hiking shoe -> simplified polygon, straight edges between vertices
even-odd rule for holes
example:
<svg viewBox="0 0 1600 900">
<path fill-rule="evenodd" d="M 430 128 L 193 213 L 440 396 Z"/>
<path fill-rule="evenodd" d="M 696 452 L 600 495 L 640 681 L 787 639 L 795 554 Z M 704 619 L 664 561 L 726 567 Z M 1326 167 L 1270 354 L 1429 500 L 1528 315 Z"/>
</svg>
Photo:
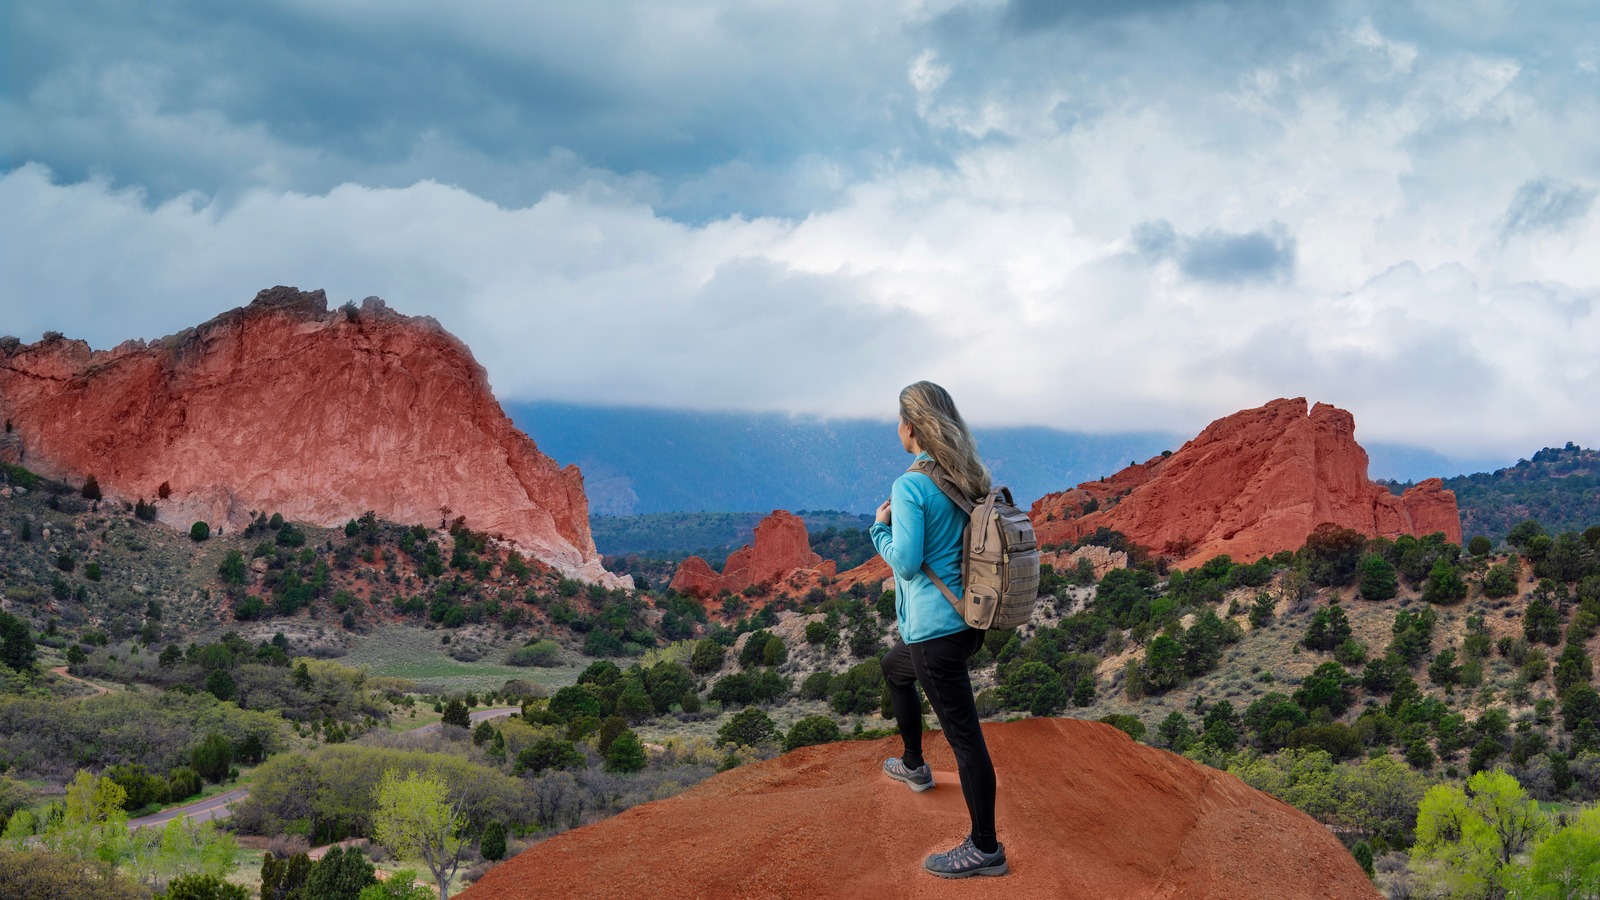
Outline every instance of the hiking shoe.
<svg viewBox="0 0 1600 900">
<path fill-rule="evenodd" d="M 891 778 L 906 783 L 914 792 L 922 792 L 934 788 L 935 784 L 931 770 L 926 763 L 915 769 L 910 769 L 906 767 L 901 759 L 896 757 L 892 757 L 885 760 L 883 767 L 883 772 Z"/>
<path fill-rule="evenodd" d="M 998 844 L 995 852 L 991 854 L 984 853 L 976 847 L 969 835 L 962 843 L 948 852 L 930 855 L 925 861 L 924 868 L 930 873 L 943 878 L 960 878 L 976 876 L 1002 876 L 1009 872 L 1003 844 Z"/>
</svg>

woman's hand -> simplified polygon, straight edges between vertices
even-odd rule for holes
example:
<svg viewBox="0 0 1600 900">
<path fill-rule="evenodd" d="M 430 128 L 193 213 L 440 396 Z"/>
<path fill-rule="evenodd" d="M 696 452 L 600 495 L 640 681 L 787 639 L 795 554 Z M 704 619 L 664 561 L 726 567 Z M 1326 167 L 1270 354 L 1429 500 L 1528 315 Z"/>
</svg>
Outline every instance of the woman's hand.
<svg viewBox="0 0 1600 900">
<path fill-rule="evenodd" d="M 891 521 L 891 501 L 886 500 L 876 509 L 875 521 L 880 524 L 890 525 Z"/>
</svg>

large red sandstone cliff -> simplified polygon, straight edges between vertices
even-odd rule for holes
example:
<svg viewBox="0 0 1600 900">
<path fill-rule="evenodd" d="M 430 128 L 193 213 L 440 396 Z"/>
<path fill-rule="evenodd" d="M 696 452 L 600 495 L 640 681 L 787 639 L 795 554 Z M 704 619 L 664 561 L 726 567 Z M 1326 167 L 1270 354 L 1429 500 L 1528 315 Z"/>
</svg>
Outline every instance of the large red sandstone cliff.
<svg viewBox="0 0 1600 900">
<path fill-rule="evenodd" d="M 1122 532 L 1139 545 L 1186 560 L 1199 561 L 1225 553 L 1242 562 L 1301 546 L 1316 525 L 1328 522 L 1373 536 L 1423 535 L 1442 530 L 1450 541 L 1461 542 L 1461 525 L 1455 497 L 1437 478 L 1424 481 L 1398 497 L 1367 478 L 1368 456 L 1354 438 L 1354 417 L 1348 412 L 1319 402 L 1308 411 L 1306 399 L 1282 399 L 1219 419 L 1174 453 L 1126 468 L 1112 477 L 1039 499 L 1030 511 L 1041 543 L 1068 542 L 1104 526 Z"/>
<path fill-rule="evenodd" d="M 836 564 L 811 550 L 804 520 L 784 510 L 775 510 L 756 525 L 753 542 L 730 554 L 720 575 L 702 558 L 693 555 L 680 564 L 670 584 L 671 588 L 684 594 L 704 599 L 715 597 L 725 590 L 736 594 L 751 585 L 774 586 L 798 570 L 819 575 L 834 575 Z"/>
<path fill-rule="evenodd" d="M 886 898 L 962 898 L 1138 900 L 1375 900 L 1380 896 L 1340 841 L 1307 815 L 1227 774 L 1134 742 L 1111 725 L 1049 718 L 983 726 L 997 770 L 997 824 L 1012 871 L 1006 877 L 945 881 L 921 872 L 925 855 L 950 848 L 966 836 L 969 821 L 948 743 L 934 736 L 925 750 L 938 786 L 920 795 L 880 774 L 880 761 L 898 750 L 897 738 L 807 747 L 718 775 L 675 797 L 633 808 L 617 816 L 543 841 L 490 871 L 460 897 L 464 900 L 508 900 L 525 897 Z"/>
<path fill-rule="evenodd" d="M 25 464 L 48 475 L 80 479 L 93 474 L 108 497 L 153 499 L 164 482 L 172 495 L 157 506 L 160 520 L 184 529 L 196 520 L 239 528 L 253 510 L 281 512 L 287 519 L 336 526 L 370 509 L 387 520 L 433 526 L 462 515 L 472 529 L 502 535 L 534 557 L 570 575 L 611 584 L 622 583 L 603 569 L 591 537 L 581 474 L 575 466 L 560 467 L 512 425 L 491 393 L 485 372 L 462 343 L 432 320 L 393 313 L 377 298 L 330 312 L 323 292 L 280 287 L 260 292 L 251 304 L 152 344 L 131 340 L 109 351 L 92 351 L 85 342 L 58 338 L 0 348 L 0 414 L 12 421 Z"/>
</svg>

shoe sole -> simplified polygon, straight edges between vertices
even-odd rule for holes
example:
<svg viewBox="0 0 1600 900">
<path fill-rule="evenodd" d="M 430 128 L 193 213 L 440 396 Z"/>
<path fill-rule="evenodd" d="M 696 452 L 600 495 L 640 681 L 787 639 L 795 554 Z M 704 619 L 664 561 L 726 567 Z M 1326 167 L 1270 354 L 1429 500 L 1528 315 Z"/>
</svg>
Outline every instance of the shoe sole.
<svg viewBox="0 0 1600 900">
<path fill-rule="evenodd" d="M 915 792 L 924 792 L 935 787 L 935 782 L 931 779 L 926 783 L 919 783 L 904 777 L 898 776 L 884 770 L 884 774 L 894 780 L 898 781 L 907 785 Z"/>
<path fill-rule="evenodd" d="M 938 877 L 950 879 L 985 876 L 1003 876 L 1009 873 L 1008 863 L 1002 862 L 997 865 L 977 868 L 963 872 L 941 872 L 925 867 L 925 871 Z"/>
</svg>

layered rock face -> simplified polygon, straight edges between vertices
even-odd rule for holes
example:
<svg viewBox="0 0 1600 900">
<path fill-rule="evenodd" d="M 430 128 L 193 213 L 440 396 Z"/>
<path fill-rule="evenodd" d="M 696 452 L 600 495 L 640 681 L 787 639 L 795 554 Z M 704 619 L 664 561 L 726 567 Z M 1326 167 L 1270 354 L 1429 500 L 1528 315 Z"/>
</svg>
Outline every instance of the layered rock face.
<svg viewBox="0 0 1600 900">
<path fill-rule="evenodd" d="M 925 855 L 951 848 L 965 837 L 970 825 L 949 745 L 935 736 L 925 746 L 938 787 L 919 795 L 881 774 L 881 759 L 899 752 L 898 738 L 812 746 L 718 775 L 677 796 L 637 806 L 615 817 L 544 840 L 495 868 L 460 896 L 465 900 L 496 900 L 534 896 L 612 898 L 662 897 L 863 898 L 1105 898 L 1109 900 L 1281 900 L 1287 898 L 1374 900 L 1380 896 L 1340 841 L 1308 816 L 1230 775 L 1133 741 L 1107 724 L 1045 718 L 983 726 L 997 772 L 997 826 L 1012 871 L 1005 877 L 945 881 L 920 870 Z"/>
<path fill-rule="evenodd" d="M 775 510 L 756 525 L 753 542 L 730 554 L 720 575 L 701 557 L 691 556 L 680 565 L 670 584 L 671 588 L 687 595 L 704 599 L 714 597 L 725 590 L 736 594 L 751 585 L 776 585 L 799 570 L 809 575 L 834 575 L 836 564 L 811 550 L 804 520 L 784 510 Z"/>
<path fill-rule="evenodd" d="M 1397 497 L 1367 478 L 1368 456 L 1355 440 L 1352 414 L 1320 402 L 1308 410 L 1306 399 L 1282 399 L 1219 419 L 1174 453 L 1130 467 L 1105 480 L 1041 498 L 1030 511 L 1041 543 L 1068 542 L 1104 526 L 1121 532 L 1140 545 L 1184 560 L 1201 561 L 1222 553 L 1244 562 L 1287 549 L 1298 549 L 1316 526 L 1327 521 L 1372 536 L 1424 535 L 1441 530 L 1453 543 L 1461 541 L 1461 525 L 1455 497 L 1437 478 L 1425 481 Z"/>
<path fill-rule="evenodd" d="M 370 509 L 386 520 L 434 526 L 463 515 L 468 527 L 505 537 L 535 558 L 573 576 L 617 586 L 623 582 L 603 570 L 589 530 L 582 478 L 576 466 L 558 467 L 506 418 L 469 350 L 431 318 L 412 318 L 390 311 L 377 297 L 330 312 L 323 292 L 280 287 L 260 292 L 251 304 L 149 345 L 134 340 L 109 351 L 91 351 L 85 342 L 56 338 L 31 345 L 0 347 L 0 413 L 12 421 L 25 465 L 49 475 L 79 480 L 93 474 L 108 497 L 154 499 L 164 483 L 171 495 L 157 504 L 160 520 L 183 529 L 200 519 L 214 527 L 242 527 L 253 510 L 281 512 L 288 519 L 325 526 L 338 525 Z"/>
</svg>

